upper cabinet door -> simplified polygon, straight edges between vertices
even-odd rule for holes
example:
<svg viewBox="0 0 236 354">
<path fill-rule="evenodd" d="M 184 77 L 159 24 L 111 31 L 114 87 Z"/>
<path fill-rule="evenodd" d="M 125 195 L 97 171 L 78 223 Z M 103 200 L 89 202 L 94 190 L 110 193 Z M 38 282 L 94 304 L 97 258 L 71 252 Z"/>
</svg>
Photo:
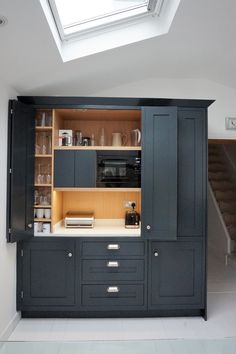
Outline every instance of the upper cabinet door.
<svg viewBox="0 0 236 354">
<path fill-rule="evenodd" d="M 89 188 L 96 187 L 96 151 L 76 151 L 75 154 L 75 186 L 81 188 Z"/>
<path fill-rule="evenodd" d="M 34 133 L 35 111 L 31 106 L 26 105 L 12 99 L 9 104 L 9 117 L 8 140 L 8 190 L 7 221 L 7 239 L 9 243 L 31 238 L 33 236 L 34 210 L 33 206 L 34 204 L 34 145 L 35 131 Z"/>
<path fill-rule="evenodd" d="M 206 159 L 207 153 L 207 147 L 206 126 L 207 122 L 205 109 L 197 109 L 183 108 L 178 110 L 178 152 L 179 156 L 178 163 L 178 236 L 203 236 L 205 232 L 206 193 L 206 183 L 207 179 L 206 175 L 207 171 L 207 163 Z"/>
<path fill-rule="evenodd" d="M 74 169 L 75 161 L 75 152 L 72 150 L 66 151 L 56 150 L 54 156 L 54 187 L 60 188 L 67 187 L 74 187 L 75 185 L 75 167 Z"/>
<path fill-rule="evenodd" d="M 145 107 L 142 111 L 142 132 L 143 132 L 142 147 L 142 235 L 148 238 L 163 240 L 175 240 L 177 237 L 177 107 Z"/>
</svg>

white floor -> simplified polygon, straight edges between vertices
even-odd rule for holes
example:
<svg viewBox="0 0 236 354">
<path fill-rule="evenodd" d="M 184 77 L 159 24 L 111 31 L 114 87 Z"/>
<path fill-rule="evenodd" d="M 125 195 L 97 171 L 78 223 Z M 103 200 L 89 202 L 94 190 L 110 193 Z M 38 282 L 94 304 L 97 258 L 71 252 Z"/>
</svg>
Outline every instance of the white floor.
<svg viewBox="0 0 236 354">
<path fill-rule="evenodd" d="M 208 294 L 208 322 L 199 317 L 187 318 L 158 318 L 126 319 L 22 319 L 8 340 L 12 341 L 75 341 L 98 340 L 125 340 L 158 339 L 202 339 L 227 338 L 236 337 L 236 262 L 231 261 L 227 267 L 216 258 L 210 257 L 209 263 Z"/>
</svg>

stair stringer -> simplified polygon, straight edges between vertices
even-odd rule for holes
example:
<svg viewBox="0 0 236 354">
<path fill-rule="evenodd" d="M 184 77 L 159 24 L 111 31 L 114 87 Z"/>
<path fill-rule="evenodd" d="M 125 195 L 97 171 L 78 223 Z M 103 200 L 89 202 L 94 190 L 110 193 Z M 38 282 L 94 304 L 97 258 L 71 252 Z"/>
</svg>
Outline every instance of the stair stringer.
<svg viewBox="0 0 236 354">
<path fill-rule="evenodd" d="M 220 210 L 212 189 L 210 184 L 208 181 L 208 244 L 210 249 L 218 256 L 223 259 L 224 259 L 234 251 L 234 244 L 235 242 L 231 239 Z"/>
</svg>

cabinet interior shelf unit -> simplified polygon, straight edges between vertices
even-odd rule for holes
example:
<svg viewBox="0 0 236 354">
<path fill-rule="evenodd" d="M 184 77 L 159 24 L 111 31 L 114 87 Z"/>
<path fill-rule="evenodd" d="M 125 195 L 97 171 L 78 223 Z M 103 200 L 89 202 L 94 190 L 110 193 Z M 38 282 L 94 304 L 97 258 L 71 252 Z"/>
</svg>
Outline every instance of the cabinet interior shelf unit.
<svg viewBox="0 0 236 354">
<path fill-rule="evenodd" d="M 141 188 L 108 188 L 96 187 L 95 185 L 81 186 L 78 184 L 73 186 L 64 181 L 58 187 L 58 176 L 64 168 L 67 178 L 73 178 L 75 173 L 68 161 L 71 159 L 72 153 L 91 151 L 97 152 L 102 151 L 141 151 L 141 145 L 137 146 L 131 146 L 131 131 L 135 129 L 141 130 L 141 109 L 101 109 L 97 108 L 85 109 L 59 109 L 44 110 L 41 109 L 37 110 L 35 131 L 37 136 L 44 134 L 51 135 L 52 152 L 45 154 L 39 153 L 35 154 L 35 160 L 36 164 L 41 163 L 42 166 L 50 163 L 52 178 L 52 183 L 35 183 L 35 188 L 38 188 L 40 194 L 47 194 L 46 187 L 50 188 L 51 194 L 51 219 L 44 220 L 42 218 L 34 220 L 40 222 L 50 222 L 52 234 L 55 230 L 57 224 L 63 220 L 68 211 L 89 211 L 94 212 L 95 218 L 104 219 L 124 219 L 125 211 L 124 204 L 125 200 L 134 200 L 137 205 L 136 210 L 141 213 Z M 81 131 L 84 137 L 94 137 L 95 146 L 60 146 L 59 141 L 59 130 L 72 130 L 75 135 L 75 131 Z M 112 135 L 115 131 L 121 133 L 124 145 L 120 146 L 112 146 Z M 52 126 L 38 126 L 41 117 L 45 118 L 45 115 L 50 116 L 51 120 Z M 57 163 L 56 163 L 59 152 L 64 152 L 58 172 Z M 105 136 L 104 146 L 99 145 L 102 130 L 104 130 Z M 85 169 L 90 168 L 81 166 L 81 169 Z M 92 164 L 96 164 L 95 160 Z"/>
</svg>

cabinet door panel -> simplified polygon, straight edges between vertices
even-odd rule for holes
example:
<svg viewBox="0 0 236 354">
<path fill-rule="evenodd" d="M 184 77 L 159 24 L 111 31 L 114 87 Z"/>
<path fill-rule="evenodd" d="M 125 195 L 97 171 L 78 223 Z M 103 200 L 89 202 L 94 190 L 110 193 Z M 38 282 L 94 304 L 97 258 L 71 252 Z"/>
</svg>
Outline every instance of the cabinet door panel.
<svg viewBox="0 0 236 354">
<path fill-rule="evenodd" d="M 75 172 L 74 168 L 75 160 L 75 152 L 71 150 L 63 151 L 57 150 L 59 151 L 55 151 L 54 162 L 54 187 L 74 187 L 75 183 Z"/>
<path fill-rule="evenodd" d="M 85 188 L 88 187 L 96 187 L 96 151 L 76 151 L 75 154 L 75 187 Z"/>
<path fill-rule="evenodd" d="M 144 107 L 142 114 L 142 129 L 143 133 L 142 156 L 142 234 L 146 237 L 167 240 L 174 240 L 177 236 L 177 111 L 176 107 Z"/>
<path fill-rule="evenodd" d="M 59 306 L 74 305 L 75 299 L 75 248 L 74 241 L 67 240 L 65 241 L 45 241 L 47 240 L 41 242 L 37 241 L 34 242 L 24 243 L 23 270 L 23 290 L 24 294 L 23 301 L 23 306 Z M 71 253 L 71 257 L 68 255 Z"/>
<path fill-rule="evenodd" d="M 9 125 L 8 130 L 8 165 L 9 173 L 8 177 L 7 220 L 7 233 L 9 242 L 13 242 L 31 238 L 33 235 L 33 227 L 34 217 L 33 213 L 34 195 L 34 119 L 35 111 L 32 107 L 16 101 L 10 101 Z M 9 233 L 9 228 L 12 231 Z"/>
<path fill-rule="evenodd" d="M 178 152 L 179 156 L 178 163 L 178 235 L 183 236 L 202 236 L 204 232 L 206 201 L 206 145 L 204 129 L 205 121 L 205 110 L 201 109 L 181 109 L 178 113 Z"/>
<path fill-rule="evenodd" d="M 152 243 L 150 258 L 151 268 L 151 273 L 149 287 L 149 308 L 165 308 L 165 304 L 170 309 L 177 309 L 184 305 L 193 305 L 197 307 L 202 307 L 202 300 L 203 278 L 202 271 L 203 267 L 202 262 L 202 244 L 199 242 L 169 242 L 167 243 L 157 242 Z"/>
</svg>

